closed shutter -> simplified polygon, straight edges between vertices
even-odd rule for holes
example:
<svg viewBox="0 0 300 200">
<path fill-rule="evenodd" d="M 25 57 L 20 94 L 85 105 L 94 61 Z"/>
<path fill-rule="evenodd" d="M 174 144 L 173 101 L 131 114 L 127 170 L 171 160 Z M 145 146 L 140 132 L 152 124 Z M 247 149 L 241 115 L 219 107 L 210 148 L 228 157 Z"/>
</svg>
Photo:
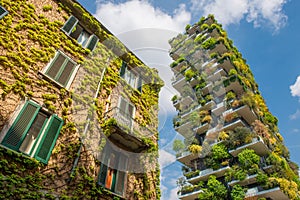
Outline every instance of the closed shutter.
<svg viewBox="0 0 300 200">
<path fill-rule="evenodd" d="M 69 60 L 68 60 L 64 67 L 64 68 L 61 73 L 57 80 L 58 82 L 64 86 L 66 86 L 69 79 L 72 73 L 75 68 L 75 64 Z"/>
<path fill-rule="evenodd" d="M 122 61 L 122 64 L 120 72 L 120 77 L 124 78 L 125 73 L 127 64 L 125 63 L 127 62 Z"/>
<path fill-rule="evenodd" d="M 93 51 L 96 46 L 98 41 L 99 41 L 98 37 L 96 35 L 92 35 L 90 38 L 89 42 L 86 47 L 88 49 L 92 51 Z"/>
<path fill-rule="evenodd" d="M 142 92 L 142 87 L 143 81 L 141 77 L 142 76 L 139 76 L 138 81 L 137 90 L 140 92 Z"/>
<path fill-rule="evenodd" d="M 55 115 L 53 115 L 46 129 L 42 139 L 40 143 L 36 153 L 35 156 L 36 159 L 46 164 L 47 164 L 48 161 L 50 157 L 51 153 L 53 149 L 63 123 L 62 119 L 61 119 Z"/>
<path fill-rule="evenodd" d="M 128 158 L 125 156 L 120 154 L 119 161 L 118 165 L 119 164 L 118 168 L 116 181 L 115 188 L 115 193 L 119 194 L 119 195 L 123 196 L 124 190 L 124 189 L 126 186 L 126 174 Z"/>
<path fill-rule="evenodd" d="M 62 28 L 62 30 L 64 30 L 69 36 L 71 33 L 71 32 L 76 24 L 78 23 L 78 21 L 74 16 L 70 16 L 70 17 L 67 21 Z"/>
<path fill-rule="evenodd" d="M 36 104 L 32 102 L 28 101 L 24 106 L 22 109 L 20 113 L 12 125 L 4 138 L 2 142 L 3 145 L 13 150 L 18 151 L 19 148 L 26 134 L 37 114 L 40 107 Z"/>
<path fill-rule="evenodd" d="M 46 72 L 47 75 L 54 79 L 55 79 L 60 70 L 60 69 L 64 62 L 65 62 L 66 58 L 63 54 L 59 53 L 57 53 L 56 57 L 54 59 L 51 64 L 49 68 Z"/>
</svg>

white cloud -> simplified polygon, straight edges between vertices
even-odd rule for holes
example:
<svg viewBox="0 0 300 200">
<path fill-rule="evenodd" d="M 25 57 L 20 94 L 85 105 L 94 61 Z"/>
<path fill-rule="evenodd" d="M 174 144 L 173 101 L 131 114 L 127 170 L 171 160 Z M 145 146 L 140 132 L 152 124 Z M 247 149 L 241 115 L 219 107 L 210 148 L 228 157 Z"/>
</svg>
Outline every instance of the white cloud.
<svg viewBox="0 0 300 200">
<path fill-rule="evenodd" d="M 187 12 L 184 4 L 180 4 L 177 9 L 176 8 L 171 16 L 160 9 L 154 7 L 148 0 L 133 0 L 122 3 L 115 4 L 111 2 L 98 2 L 95 16 L 131 50 L 149 66 L 158 68 L 160 77 L 165 81 L 165 85 L 160 94 L 160 105 L 162 105 L 167 114 L 168 113 L 175 112 L 170 100 L 176 91 L 172 87 L 170 81 L 173 75 L 170 69 L 169 64 L 172 62 L 168 54 L 169 48 L 168 40 L 176 35 L 180 32 L 182 32 L 185 26 L 191 20 L 191 14 Z"/>
<path fill-rule="evenodd" d="M 292 85 L 290 87 L 291 92 L 292 96 L 296 96 L 300 97 L 300 76 L 298 76 L 295 83 Z"/>
<path fill-rule="evenodd" d="M 254 26 L 258 27 L 262 25 L 268 24 L 277 31 L 281 28 L 286 24 L 287 16 L 283 13 L 282 9 L 287 0 L 191 0 L 192 4 L 192 11 L 198 11 L 203 12 L 203 15 L 214 14 L 218 21 L 225 26 L 238 23 L 245 18 L 249 22 L 253 22 Z"/>
<path fill-rule="evenodd" d="M 154 7 L 146 0 L 133 0 L 122 3 L 114 4 L 111 2 L 102 3 L 98 3 L 96 12 L 95 16 L 115 34 L 119 34 L 126 31 L 145 28 L 154 28 L 170 30 L 177 31 L 182 31 L 185 26 L 191 19 L 191 13 L 187 12 L 184 4 L 180 4 L 178 8 L 174 11 L 173 16 L 167 14 L 160 9 Z"/>
<path fill-rule="evenodd" d="M 164 150 L 159 150 L 159 162 L 161 169 L 164 168 L 169 165 L 175 162 L 176 160 L 176 159 L 175 155 L 173 155 Z"/>
<path fill-rule="evenodd" d="M 177 194 L 178 188 L 174 187 L 176 188 L 172 188 L 169 192 L 169 194 L 165 195 L 162 196 L 162 200 L 178 200 L 178 198 Z"/>
<path fill-rule="evenodd" d="M 300 111 L 298 108 L 297 111 L 293 114 L 288 117 L 292 120 L 294 120 L 300 117 Z"/>
</svg>

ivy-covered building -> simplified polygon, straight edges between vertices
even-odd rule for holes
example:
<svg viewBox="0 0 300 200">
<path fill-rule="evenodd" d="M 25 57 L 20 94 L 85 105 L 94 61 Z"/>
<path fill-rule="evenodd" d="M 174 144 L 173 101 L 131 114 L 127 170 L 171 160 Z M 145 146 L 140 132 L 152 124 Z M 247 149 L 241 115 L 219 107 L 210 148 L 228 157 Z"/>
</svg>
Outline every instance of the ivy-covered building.
<svg viewBox="0 0 300 200">
<path fill-rule="evenodd" d="M 177 160 L 183 164 L 182 169 L 184 176 L 178 180 L 179 187 L 178 196 L 181 200 L 210 199 L 232 199 L 236 200 L 244 199 L 275 200 L 300 199 L 300 183 L 298 175 L 298 166 L 290 160 L 288 150 L 284 144 L 277 125 L 278 121 L 276 117 L 272 115 L 259 91 L 258 86 L 249 67 L 239 51 L 233 44 L 220 24 L 211 15 L 206 18 L 202 17 L 198 23 L 186 26 L 186 32 L 178 35 L 169 41 L 171 46 L 170 55 L 174 61 L 170 66 L 174 74 L 173 86 L 181 95 L 175 95 L 172 100 L 178 114 L 174 119 L 174 129 L 184 137 L 184 141 L 174 140 L 173 148 L 177 153 Z"/>
<path fill-rule="evenodd" d="M 157 159 L 158 141 L 158 94 L 163 84 L 156 70 L 149 68 L 143 63 L 98 21 L 75 0 L 20 0 L 16 1 L 0 0 L 0 168 L 0 199 L 154 199 L 160 199 L 159 182 L 159 169 Z"/>
</svg>

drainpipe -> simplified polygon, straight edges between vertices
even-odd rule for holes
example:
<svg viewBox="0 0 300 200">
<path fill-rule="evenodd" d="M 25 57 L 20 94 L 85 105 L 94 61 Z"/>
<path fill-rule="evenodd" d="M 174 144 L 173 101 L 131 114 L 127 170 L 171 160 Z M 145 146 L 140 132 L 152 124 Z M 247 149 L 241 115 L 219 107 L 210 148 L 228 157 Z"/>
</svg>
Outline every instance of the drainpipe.
<svg viewBox="0 0 300 200">
<path fill-rule="evenodd" d="M 73 166 L 71 170 L 70 177 L 68 180 L 69 184 L 72 181 L 75 170 L 78 164 L 79 158 L 82 150 L 84 139 L 81 139 L 81 143 L 77 153 L 77 157 L 75 159 Z M 101 74 L 100 80 L 99 80 L 96 92 L 95 93 L 94 98 L 95 100 L 98 96 L 100 89 L 101 84 L 104 77 L 105 71 L 106 73 L 107 66 L 105 66 Z M 88 116 L 86 122 L 83 134 L 83 136 L 85 136 L 87 132 L 91 118 L 92 117 Z M 109 57 L 106 62 L 107 64 L 109 60 L 111 58 Z M 92 105 L 95 105 L 95 103 L 94 101 Z"/>
</svg>

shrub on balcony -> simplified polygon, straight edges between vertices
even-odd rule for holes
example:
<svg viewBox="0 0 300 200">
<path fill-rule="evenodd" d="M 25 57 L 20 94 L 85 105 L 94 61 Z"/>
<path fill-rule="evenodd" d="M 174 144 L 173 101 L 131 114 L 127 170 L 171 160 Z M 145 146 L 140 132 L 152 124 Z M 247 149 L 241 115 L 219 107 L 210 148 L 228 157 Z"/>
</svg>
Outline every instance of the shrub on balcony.
<svg viewBox="0 0 300 200">
<path fill-rule="evenodd" d="M 184 74 L 185 77 L 187 81 L 189 81 L 197 74 L 191 69 L 187 70 L 186 70 Z"/>
<path fill-rule="evenodd" d="M 206 116 L 202 118 L 201 122 L 204 123 L 210 123 L 212 119 L 213 118 L 209 115 L 206 115 Z"/>
<path fill-rule="evenodd" d="M 258 169 L 259 161 L 260 163 L 260 158 L 255 152 L 253 149 L 245 149 L 240 153 L 238 155 L 238 160 L 240 164 L 240 167 L 246 170 L 253 168 L 254 168 Z"/>
<path fill-rule="evenodd" d="M 176 153 L 181 152 L 184 150 L 185 146 L 184 144 L 181 140 L 175 139 L 173 143 L 173 149 Z"/>
<path fill-rule="evenodd" d="M 245 144 L 252 142 L 253 137 L 257 136 L 248 128 L 244 127 L 236 127 L 233 131 L 229 133 L 229 138 L 227 142 L 230 149 L 233 149 Z"/>
<path fill-rule="evenodd" d="M 202 188 L 203 192 L 199 194 L 198 198 L 202 200 L 223 200 L 228 199 L 227 196 L 227 190 L 225 186 L 219 181 L 217 180 L 215 176 L 210 176 L 207 183 L 207 188 Z"/>
<path fill-rule="evenodd" d="M 210 38 L 208 39 L 201 44 L 201 47 L 204 49 L 212 49 L 215 45 L 217 42 L 215 38 Z"/>
<path fill-rule="evenodd" d="M 218 136 L 218 141 L 223 141 L 228 139 L 229 138 L 229 134 L 224 131 L 221 131 Z"/>
<path fill-rule="evenodd" d="M 201 146 L 197 144 L 191 144 L 188 148 L 191 153 L 196 154 L 201 152 L 202 150 L 202 146 Z"/>
<path fill-rule="evenodd" d="M 245 191 L 246 189 L 239 185 L 234 185 L 231 191 L 230 195 L 232 199 L 233 200 L 242 200 L 244 199 L 246 195 Z"/>
<path fill-rule="evenodd" d="M 174 102 L 175 101 L 179 98 L 178 97 L 177 95 L 174 95 L 171 100 L 172 101 Z"/>
<path fill-rule="evenodd" d="M 224 116 L 224 120 L 227 124 L 228 123 L 239 117 L 237 113 L 236 112 L 232 112 L 227 114 Z"/>
<path fill-rule="evenodd" d="M 198 176 L 200 172 L 199 170 L 195 170 L 197 171 L 192 171 L 185 174 L 183 175 L 188 179 Z"/>
<path fill-rule="evenodd" d="M 226 93 L 226 97 L 225 97 L 227 101 L 229 101 L 236 98 L 236 94 L 232 91 L 230 91 Z"/>
<path fill-rule="evenodd" d="M 185 28 L 186 31 L 190 29 L 191 27 L 190 23 L 189 25 L 188 23 Z"/>
</svg>

